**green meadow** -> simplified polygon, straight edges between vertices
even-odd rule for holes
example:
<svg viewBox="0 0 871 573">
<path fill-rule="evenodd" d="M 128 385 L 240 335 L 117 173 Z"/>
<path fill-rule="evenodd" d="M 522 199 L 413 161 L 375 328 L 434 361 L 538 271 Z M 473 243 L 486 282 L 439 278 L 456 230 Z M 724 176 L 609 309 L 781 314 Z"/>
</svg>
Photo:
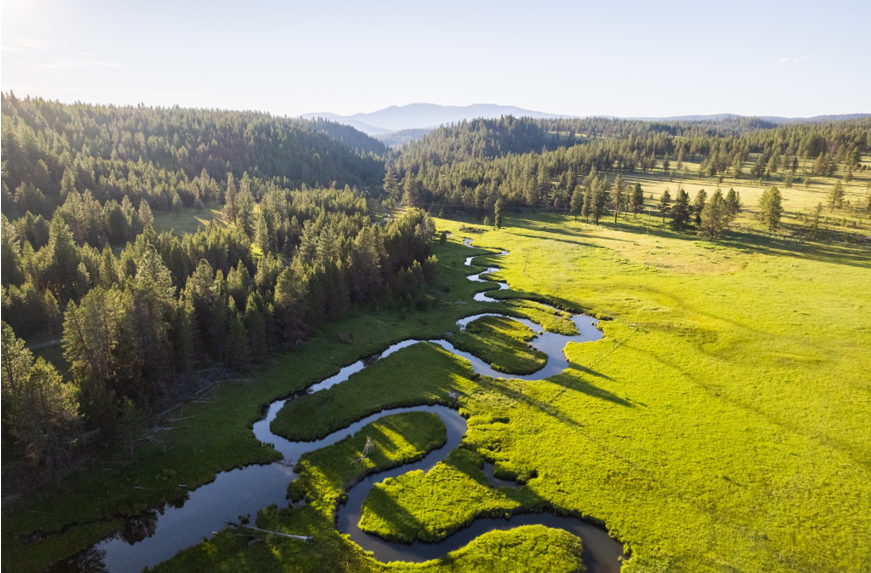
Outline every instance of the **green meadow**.
<svg viewBox="0 0 871 573">
<path fill-rule="evenodd" d="M 455 347 L 470 353 L 490 363 L 496 371 L 515 374 L 530 374 L 542 368 L 547 362 L 547 354 L 529 347 L 528 342 L 535 338 L 535 333 L 527 326 L 513 320 L 501 317 L 482 317 L 468 324 L 464 331 L 453 336 L 451 340 Z"/>
</svg>

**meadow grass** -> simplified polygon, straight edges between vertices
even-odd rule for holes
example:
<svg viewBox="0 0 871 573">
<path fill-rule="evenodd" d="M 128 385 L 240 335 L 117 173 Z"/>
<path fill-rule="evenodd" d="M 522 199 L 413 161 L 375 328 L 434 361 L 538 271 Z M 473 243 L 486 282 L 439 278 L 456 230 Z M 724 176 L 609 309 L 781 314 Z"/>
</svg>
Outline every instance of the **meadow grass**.
<svg viewBox="0 0 871 573">
<path fill-rule="evenodd" d="M 468 324 L 465 330 L 451 337 L 451 342 L 456 348 L 468 352 L 486 361 L 497 371 L 515 374 L 530 374 L 542 368 L 547 363 L 547 355 L 529 346 L 528 342 L 532 340 L 536 334 L 527 326 L 508 318 L 487 316 L 475 320 Z"/>
<path fill-rule="evenodd" d="M 411 542 L 417 540 L 435 542 L 468 525 L 477 517 L 504 517 L 520 509 L 541 510 L 549 506 L 525 487 L 514 489 L 506 487 L 495 489 L 490 486 L 483 472 L 484 457 L 477 453 L 461 447 L 450 453 L 446 459 L 428 472 L 413 471 L 375 485 L 364 502 L 360 528 L 364 531 L 392 541 Z M 397 502 L 414 502 L 404 503 L 397 507 Z"/>
<path fill-rule="evenodd" d="M 641 184 L 647 200 L 644 211 L 638 218 L 647 222 L 649 208 L 652 226 L 661 218 L 656 206 L 663 191 L 668 190 L 673 202 L 680 187 L 690 195 L 691 202 L 699 191 L 704 189 L 709 197 L 719 187 L 724 195 L 732 187 L 739 193 L 743 207 L 734 224 L 735 228 L 751 232 L 768 232 L 758 219 L 759 210 L 758 203 L 763 191 L 771 186 L 776 186 L 782 192 L 784 213 L 780 234 L 787 237 L 800 237 L 806 234 L 805 224 L 797 219 L 799 215 L 809 215 L 817 203 L 822 203 L 824 208 L 820 234 L 825 242 L 841 242 L 848 238 L 860 235 L 871 235 L 871 213 L 865 210 L 871 190 L 871 164 L 867 155 L 862 160 L 867 169 L 855 171 L 852 182 L 844 182 L 839 173 L 832 177 L 815 176 L 810 178 L 808 186 L 803 183 L 800 167 L 791 187 L 786 187 L 785 172 L 779 172 L 769 179 L 761 180 L 754 179 L 747 174 L 759 154 L 752 154 L 743 166 L 744 175 L 738 179 L 730 176 L 698 178 L 698 162 L 684 161 L 687 172 L 686 177 L 679 173 L 672 177 L 659 168 L 646 172 L 634 172 L 624 174 L 626 185 Z M 843 208 L 831 210 L 827 204 L 827 196 L 837 181 L 841 181 L 845 191 L 845 203 Z M 610 218 L 613 223 L 613 213 Z"/>
<path fill-rule="evenodd" d="M 211 204 L 204 204 L 204 209 L 198 211 L 192 207 L 185 207 L 178 213 L 167 211 L 154 211 L 154 229 L 159 233 L 166 231 L 174 231 L 179 235 L 196 233 L 198 229 L 207 227 L 215 222 L 222 225 L 224 224 L 221 218 L 221 205 Z"/>
</svg>

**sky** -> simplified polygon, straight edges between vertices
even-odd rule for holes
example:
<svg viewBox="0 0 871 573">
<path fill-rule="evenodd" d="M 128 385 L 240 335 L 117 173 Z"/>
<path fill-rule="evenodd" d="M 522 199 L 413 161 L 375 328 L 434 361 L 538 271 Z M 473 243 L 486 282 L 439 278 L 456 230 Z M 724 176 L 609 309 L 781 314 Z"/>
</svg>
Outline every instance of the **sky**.
<svg viewBox="0 0 871 573">
<path fill-rule="evenodd" d="M 356 113 L 412 103 L 455 105 L 493 103 L 552 113 L 582 116 L 658 117 L 720 113 L 805 117 L 814 115 L 871 112 L 871 44 L 868 40 L 871 4 L 868 0 L 813 2 L 796 1 L 668 2 L 575 1 L 571 2 L 379 1 L 205 1 L 1 0 L 0 5 L 0 87 L 4 91 L 68 102 L 255 110 L 293 117 L 308 112 Z"/>
</svg>

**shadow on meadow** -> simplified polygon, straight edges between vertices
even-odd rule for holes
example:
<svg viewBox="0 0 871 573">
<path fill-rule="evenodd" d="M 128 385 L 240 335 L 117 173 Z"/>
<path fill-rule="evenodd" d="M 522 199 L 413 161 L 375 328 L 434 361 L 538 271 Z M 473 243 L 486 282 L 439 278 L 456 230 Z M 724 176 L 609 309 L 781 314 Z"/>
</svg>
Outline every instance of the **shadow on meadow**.
<svg viewBox="0 0 871 573">
<path fill-rule="evenodd" d="M 550 378 L 549 380 L 554 383 L 561 386 L 567 390 L 578 392 L 590 397 L 602 400 L 633 409 L 636 405 L 610 391 L 604 389 L 596 386 L 584 379 L 585 375 L 603 378 L 609 380 L 613 379 L 592 369 L 575 363 L 571 363 L 568 369 L 561 374 Z"/>
</svg>

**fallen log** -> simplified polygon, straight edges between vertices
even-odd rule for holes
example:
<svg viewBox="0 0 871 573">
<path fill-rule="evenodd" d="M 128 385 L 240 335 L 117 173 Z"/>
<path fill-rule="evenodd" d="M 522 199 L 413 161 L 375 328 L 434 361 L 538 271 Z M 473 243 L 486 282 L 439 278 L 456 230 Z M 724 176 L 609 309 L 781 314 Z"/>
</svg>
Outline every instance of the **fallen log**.
<svg viewBox="0 0 871 573">
<path fill-rule="evenodd" d="M 238 528 L 242 528 L 251 530 L 280 536 L 310 542 L 313 538 L 309 536 L 303 536 L 283 533 L 275 531 L 263 529 L 258 528 L 239 524 L 230 521 L 226 521 L 228 525 Z"/>
</svg>

